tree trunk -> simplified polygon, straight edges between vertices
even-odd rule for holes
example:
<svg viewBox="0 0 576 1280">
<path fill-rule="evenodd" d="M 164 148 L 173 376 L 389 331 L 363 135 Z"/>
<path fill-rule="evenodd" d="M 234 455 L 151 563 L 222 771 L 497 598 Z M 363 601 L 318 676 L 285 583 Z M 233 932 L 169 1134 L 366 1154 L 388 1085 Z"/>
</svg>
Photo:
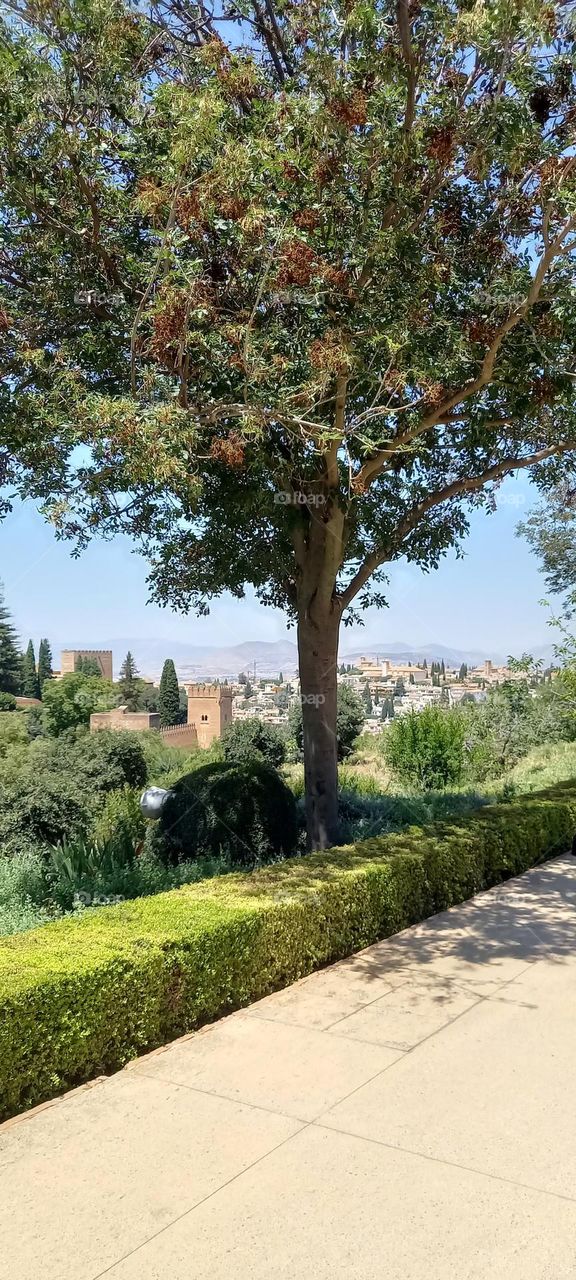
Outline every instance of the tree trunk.
<svg viewBox="0 0 576 1280">
<path fill-rule="evenodd" d="M 336 715 L 337 711 L 337 658 L 340 615 L 336 610 L 330 609 L 311 620 L 309 613 L 299 617 L 298 628 L 299 671 L 302 708 L 306 809 L 308 845 L 311 850 L 324 849 L 339 841 Z"/>
</svg>

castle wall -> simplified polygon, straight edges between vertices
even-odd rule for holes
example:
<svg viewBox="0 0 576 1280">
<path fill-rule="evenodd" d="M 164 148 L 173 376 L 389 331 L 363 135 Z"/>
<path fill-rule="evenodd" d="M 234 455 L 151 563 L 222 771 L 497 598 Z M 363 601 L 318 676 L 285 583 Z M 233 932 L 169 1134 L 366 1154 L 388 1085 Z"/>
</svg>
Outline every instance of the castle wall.
<svg viewBox="0 0 576 1280">
<path fill-rule="evenodd" d="M 76 666 L 76 660 L 81 657 L 93 659 L 98 663 L 102 677 L 108 680 L 112 681 L 113 677 L 113 655 L 111 650 L 99 650 L 84 649 L 80 650 L 65 650 L 61 652 L 61 675 L 71 674 L 75 672 Z"/>
<path fill-rule="evenodd" d="M 160 733 L 164 742 L 168 745 L 184 748 L 195 749 L 200 745 L 195 724 L 189 722 L 188 724 L 171 726 L 160 729 Z"/>
<path fill-rule="evenodd" d="M 160 717 L 158 713 L 146 712 L 129 712 L 122 708 L 118 708 L 108 712 L 97 712 L 92 714 L 90 718 L 90 731 L 93 732 L 104 729 L 119 731 L 125 730 L 132 731 L 160 730 Z"/>
</svg>

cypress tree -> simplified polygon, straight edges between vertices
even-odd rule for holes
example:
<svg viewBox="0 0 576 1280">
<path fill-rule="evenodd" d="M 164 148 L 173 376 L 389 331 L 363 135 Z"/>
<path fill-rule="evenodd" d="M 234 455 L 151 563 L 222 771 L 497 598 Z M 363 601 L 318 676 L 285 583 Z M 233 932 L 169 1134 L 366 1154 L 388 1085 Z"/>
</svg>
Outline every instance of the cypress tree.
<svg viewBox="0 0 576 1280">
<path fill-rule="evenodd" d="M 137 709 L 139 691 L 137 683 L 138 671 L 133 657 L 130 651 L 128 651 L 120 669 L 119 678 L 119 683 L 122 700 L 125 705 L 132 711 Z"/>
<path fill-rule="evenodd" d="M 51 649 L 48 639 L 44 638 L 40 640 L 37 671 L 40 690 L 40 696 L 42 696 L 42 691 L 45 681 L 51 679 L 53 675 Z"/>
<path fill-rule="evenodd" d="M 33 698 L 40 698 L 40 687 L 37 672 L 34 648 L 32 640 L 30 640 L 25 653 L 22 659 L 22 689 L 24 697 Z"/>
<path fill-rule="evenodd" d="M 371 716 L 373 709 L 373 705 L 368 682 L 366 680 L 361 695 L 364 706 L 366 715 Z"/>
<path fill-rule="evenodd" d="M 0 587 L 0 691 L 13 694 L 21 693 L 21 661 L 18 649 L 16 633 L 8 610 L 5 605 L 2 589 Z"/>
<path fill-rule="evenodd" d="M 180 711 L 180 699 L 178 681 L 174 663 L 172 659 L 168 659 L 164 662 L 159 689 L 158 708 L 160 715 L 161 728 L 179 723 Z"/>
</svg>

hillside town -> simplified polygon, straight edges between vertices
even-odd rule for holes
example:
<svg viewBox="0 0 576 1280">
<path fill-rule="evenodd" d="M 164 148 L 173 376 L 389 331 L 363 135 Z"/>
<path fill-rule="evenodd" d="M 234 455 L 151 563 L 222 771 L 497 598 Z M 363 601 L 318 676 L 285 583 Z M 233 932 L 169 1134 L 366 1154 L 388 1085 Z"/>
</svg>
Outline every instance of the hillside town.
<svg viewBox="0 0 576 1280">
<path fill-rule="evenodd" d="M 211 679 L 189 683 L 180 679 L 181 717 L 175 724 L 162 724 L 156 705 L 158 687 L 154 679 L 145 677 L 142 682 L 146 689 L 146 707 L 119 706 L 112 710 L 93 712 L 90 721 L 91 731 L 106 729 L 161 732 L 166 744 L 190 748 L 210 746 L 232 720 L 251 720 L 255 717 L 277 727 L 288 727 L 290 709 L 301 700 L 299 674 L 260 677 L 255 663 L 252 670 L 240 672 L 234 681 L 214 673 Z M 373 654 L 339 665 L 337 675 L 338 685 L 348 685 L 362 699 L 365 709 L 365 732 L 379 734 L 383 725 L 397 717 L 437 704 L 454 707 L 466 701 L 480 703 L 486 700 L 487 691 L 505 682 L 526 679 L 524 671 L 486 659 L 481 665 L 469 668 L 465 662 L 453 667 L 444 661 L 398 662 Z M 112 649 L 62 650 L 60 668 L 52 673 L 56 680 L 90 664 L 107 680 L 113 679 L 114 659 Z"/>
</svg>

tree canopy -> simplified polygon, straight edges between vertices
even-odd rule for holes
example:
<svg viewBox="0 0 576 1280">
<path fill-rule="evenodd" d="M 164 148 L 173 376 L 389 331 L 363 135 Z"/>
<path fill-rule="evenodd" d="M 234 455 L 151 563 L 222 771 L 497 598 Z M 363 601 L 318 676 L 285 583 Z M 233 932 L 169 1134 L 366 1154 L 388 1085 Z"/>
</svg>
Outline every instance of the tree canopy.
<svg viewBox="0 0 576 1280">
<path fill-rule="evenodd" d="M 177 676 L 173 659 L 166 659 L 163 665 L 159 687 L 158 704 L 158 709 L 160 716 L 160 723 L 162 727 L 170 727 L 180 722 L 180 694 Z"/>
<path fill-rule="evenodd" d="M 46 680 L 51 679 L 53 675 L 51 647 L 47 638 L 40 639 L 38 658 L 38 665 L 37 670 L 39 686 L 41 691 Z"/>
<path fill-rule="evenodd" d="M 36 665 L 35 653 L 32 640 L 30 640 L 26 650 L 22 656 L 21 668 L 22 674 L 22 692 L 25 697 L 40 699 L 40 687 Z"/>
<path fill-rule="evenodd" d="M 299 620 L 300 678 L 307 693 L 323 693 L 303 711 L 310 818 L 316 843 L 335 833 L 335 655 L 339 623 L 380 595 L 385 564 L 401 556 L 428 570 L 465 535 L 471 506 L 491 507 L 502 477 L 524 467 L 546 488 L 573 467 L 574 417 L 576 170 L 573 5 L 526 0 L 429 0 L 242 1 L 226 8 L 164 0 L 147 12 L 121 0 L 47 0 L 41 7 L 15 0 L 6 12 L 1 49 L 0 157 L 5 186 L 0 242 L 0 336 L 7 377 L 1 394 L 2 470 L 8 484 L 42 499 L 58 531 L 79 541 L 121 529 L 139 542 L 150 559 L 153 596 L 164 605 L 205 611 L 212 596 L 252 584 L 261 601 L 282 607 Z"/>
</svg>

